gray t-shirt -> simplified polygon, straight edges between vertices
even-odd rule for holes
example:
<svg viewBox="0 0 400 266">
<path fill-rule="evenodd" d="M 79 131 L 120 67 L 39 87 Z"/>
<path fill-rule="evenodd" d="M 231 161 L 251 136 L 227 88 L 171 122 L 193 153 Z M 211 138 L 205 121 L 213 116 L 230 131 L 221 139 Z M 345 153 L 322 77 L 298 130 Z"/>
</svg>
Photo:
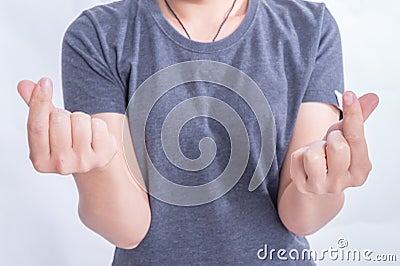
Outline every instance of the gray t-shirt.
<svg viewBox="0 0 400 266">
<path fill-rule="evenodd" d="M 153 104 L 144 124 L 145 146 L 135 145 L 140 167 L 147 181 L 155 174 L 150 162 L 159 173 L 171 182 L 185 186 L 199 186 L 213 180 L 223 173 L 233 155 L 248 155 L 245 167 L 236 185 L 216 200 L 195 206 L 178 206 L 150 196 L 152 219 L 148 234 L 137 248 L 130 250 L 116 248 L 113 265 L 256 265 L 260 264 L 279 265 L 314 265 L 314 261 L 290 259 L 309 247 L 307 240 L 288 231 L 280 221 L 277 211 L 277 199 L 279 175 L 293 130 L 299 107 L 302 102 L 321 102 L 337 105 L 334 89 L 343 92 L 343 71 L 340 35 L 336 22 L 324 4 L 307 2 L 300 0 L 250 0 L 246 16 L 237 30 L 225 39 L 212 43 L 203 43 L 189 40 L 178 32 L 165 18 L 155 0 L 123 0 L 84 11 L 70 26 L 65 35 L 62 54 L 62 70 L 65 107 L 71 111 L 81 111 L 91 114 L 105 112 L 125 113 L 129 102 L 143 83 L 160 71 L 165 71 L 178 63 L 197 61 L 222 63 L 229 68 L 238 70 L 256 84 L 269 104 L 261 107 L 272 111 L 276 135 L 273 147 L 266 147 L 276 152 L 262 183 L 253 191 L 249 191 L 249 184 L 259 162 L 263 132 L 271 132 L 271 125 L 259 124 L 253 87 L 244 87 L 240 79 L 234 84 L 242 94 L 219 83 L 200 80 L 178 84 L 161 95 Z M 199 112 L 203 114 L 183 122 L 175 139 L 181 153 L 178 162 L 172 162 L 162 147 L 171 142 L 163 143 L 163 130 L 175 130 L 163 123 L 182 101 L 187 109 L 182 115 Z M 232 152 L 234 135 L 241 130 L 241 126 L 245 127 L 248 139 L 248 150 Z M 262 260 L 266 245 L 267 251 L 285 249 L 287 260 L 278 258 L 276 252 Z M 214 151 L 211 163 L 195 159 Z M 138 98 L 139 110 L 147 108 L 148 98 Z M 202 165 L 197 170 L 184 170 L 183 163 Z M 234 127 L 230 132 L 216 117 L 226 117 L 227 124 Z M 176 80 L 184 71 L 172 73 L 165 81 Z M 200 150 L 203 143 L 210 144 L 211 138 L 216 148 Z M 225 77 L 220 69 L 209 74 L 215 78 Z M 211 98 L 217 99 L 213 104 L 220 103 L 216 109 L 209 108 Z M 220 114 L 217 110 L 234 110 L 235 114 Z M 203 97 L 196 105 L 189 99 Z M 152 90 L 147 87 L 146 97 L 152 97 Z M 157 81 L 150 84 L 162 87 L 164 83 Z M 238 76 L 232 73 L 226 77 L 231 80 Z M 203 190 L 202 195 L 216 192 Z M 244 99 L 254 99 L 250 103 Z M 242 122 L 235 122 L 238 117 Z"/>
</svg>

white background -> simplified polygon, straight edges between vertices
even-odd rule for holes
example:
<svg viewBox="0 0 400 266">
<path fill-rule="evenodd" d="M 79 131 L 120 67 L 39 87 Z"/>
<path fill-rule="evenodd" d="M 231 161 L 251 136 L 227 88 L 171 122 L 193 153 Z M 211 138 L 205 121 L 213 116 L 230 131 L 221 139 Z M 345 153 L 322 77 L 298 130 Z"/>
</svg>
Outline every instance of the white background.
<svg viewBox="0 0 400 266">
<path fill-rule="evenodd" d="M 99 236 L 86 229 L 80 222 L 77 215 L 77 192 L 72 178 L 53 175 L 41 175 L 34 172 L 28 159 L 28 154 L 25 128 L 27 108 L 17 94 L 16 85 L 20 79 L 38 80 L 42 76 L 52 77 L 55 85 L 54 101 L 58 107 L 62 105 L 60 78 L 60 49 L 63 33 L 70 22 L 83 10 L 102 2 L 93 0 L 39 1 L 14 1 L 9 0 L 1 2 L 0 15 L 0 78 L 2 95 L 0 99 L 1 142 L 0 227 L 0 266 L 52 266 L 110 265 L 114 248 Z M 327 4 L 339 24 L 342 34 L 344 54 L 346 86 L 359 94 L 374 90 L 380 97 L 382 103 L 366 124 L 370 153 L 375 168 L 364 188 L 349 190 L 346 194 L 346 204 L 339 216 L 322 230 L 309 238 L 313 249 L 320 250 L 331 247 L 337 248 L 336 240 L 342 236 L 348 240 L 349 248 L 370 249 L 377 253 L 396 254 L 400 262 L 400 217 L 399 206 L 400 200 L 398 167 L 400 162 L 397 156 L 400 148 L 397 138 L 400 130 L 400 94 L 399 51 L 400 2 L 395 0 L 368 1 L 364 0 L 327 0 Z M 398 263 L 370 263 L 366 265 L 396 265 Z M 339 265 L 326 260 L 319 265 Z M 339 264 L 353 265 L 356 263 L 343 263 Z"/>
</svg>

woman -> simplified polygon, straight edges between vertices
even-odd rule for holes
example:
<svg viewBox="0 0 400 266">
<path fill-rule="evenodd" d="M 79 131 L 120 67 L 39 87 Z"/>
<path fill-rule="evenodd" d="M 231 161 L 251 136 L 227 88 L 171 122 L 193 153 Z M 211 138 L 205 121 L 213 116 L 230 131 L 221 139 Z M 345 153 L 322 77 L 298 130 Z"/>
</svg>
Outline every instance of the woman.
<svg viewBox="0 0 400 266">
<path fill-rule="evenodd" d="M 363 185 L 371 169 L 363 128 L 364 121 L 378 104 L 377 95 L 368 94 L 358 99 L 351 91 L 343 95 L 343 120 L 339 121 L 340 112 L 334 91 L 343 91 L 343 71 L 339 29 L 325 5 L 297 0 L 124 0 L 86 10 L 68 27 L 63 44 L 63 90 L 66 110 L 56 108 L 51 104 L 52 83 L 45 77 L 37 83 L 22 80 L 17 89 L 29 106 L 28 131 L 31 159 L 36 170 L 46 173 L 73 174 L 79 191 L 79 215 L 84 224 L 117 246 L 113 265 L 263 264 L 266 260 L 273 265 L 314 265 L 313 259 L 296 255 L 309 247 L 305 236 L 316 232 L 336 216 L 343 205 L 345 188 Z M 232 157 L 246 154 L 244 168 L 234 185 L 210 200 L 197 201 L 199 197 L 215 194 L 213 190 L 201 190 L 201 194 L 185 200 L 180 193 L 165 193 L 165 187 L 152 186 L 157 175 L 154 169 L 171 182 L 188 187 L 199 187 L 210 182 L 223 173 Z M 179 130 L 178 140 L 181 162 L 165 155 L 172 140 L 161 142 L 164 131 L 177 126 L 165 122 L 168 117 L 175 107 L 186 100 L 187 108 L 181 115 L 199 112 L 199 116 L 184 121 Z M 133 138 L 135 149 L 133 166 L 125 163 L 122 135 L 124 117 L 130 101 L 137 112 L 129 113 L 130 128 L 145 131 L 145 145 Z M 231 122 L 231 131 L 215 118 L 219 113 L 211 111 L 211 98 L 218 99 L 217 108 L 233 109 L 242 122 Z M 178 82 L 158 98 L 152 99 L 151 86 L 140 87 L 152 80 L 155 91 L 170 81 L 193 74 L 192 82 Z M 233 150 L 235 135 L 244 125 L 248 138 L 238 138 L 247 150 Z M 255 109 L 261 108 L 272 112 L 272 123 L 263 125 Z M 263 161 L 261 143 L 275 141 L 266 148 L 276 152 L 270 161 Z M 203 73 L 231 84 L 236 90 L 208 80 L 195 78 Z M 148 108 L 152 101 L 151 110 L 142 128 L 131 121 L 141 122 L 141 109 Z M 228 123 L 236 115 L 222 113 Z M 249 191 L 253 176 L 260 181 Z M 180 166 L 182 162 L 194 163 L 190 169 Z M 258 86 L 251 87 L 243 86 L 245 80 Z M 201 160 L 212 153 L 214 161 Z M 149 187 L 148 192 L 142 187 L 143 179 Z M 277 133 L 266 138 L 264 132 Z M 263 97 L 254 97 L 259 89 Z M 175 201 L 165 200 L 171 194 Z M 194 97 L 200 102 L 187 102 Z M 273 251 L 284 250 L 279 256 Z M 170 73 L 163 80 L 162 73 Z"/>
</svg>

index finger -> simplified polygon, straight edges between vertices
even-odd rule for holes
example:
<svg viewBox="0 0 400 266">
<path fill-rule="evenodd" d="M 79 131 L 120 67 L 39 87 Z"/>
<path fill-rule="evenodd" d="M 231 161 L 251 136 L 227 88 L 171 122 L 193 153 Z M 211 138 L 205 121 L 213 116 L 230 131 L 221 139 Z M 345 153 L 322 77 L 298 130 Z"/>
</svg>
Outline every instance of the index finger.
<svg viewBox="0 0 400 266">
<path fill-rule="evenodd" d="M 54 107 L 51 101 L 52 95 L 52 85 L 50 79 L 41 79 L 36 85 L 32 93 L 31 99 L 29 103 L 28 130 L 28 138 L 31 155 L 31 157 L 36 157 L 50 156 L 49 133 L 49 121 L 50 113 Z"/>
<path fill-rule="evenodd" d="M 343 96 L 343 119 L 342 124 L 343 130 L 343 134 L 350 147 L 351 157 L 351 162 L 349 170 L 354 176 L 358 176 L 363 175 L 360 173 L 364 173 L 364 168 L 370 164 L 368 155 L 368 151 L 364 131 L 364 117 L 360 102 L 356 96 L 353 92 L 347 91 Z"/>
<path fill-rule="evenodd" d="M 30 101 L 32 96 L 33 91 L 36 85 L 37 84 L 29 80 L 23 80 L 19 82 L 17 86 L 17 89 L 20 95 L 26 104 L 29 106 Z"/>
</svg>

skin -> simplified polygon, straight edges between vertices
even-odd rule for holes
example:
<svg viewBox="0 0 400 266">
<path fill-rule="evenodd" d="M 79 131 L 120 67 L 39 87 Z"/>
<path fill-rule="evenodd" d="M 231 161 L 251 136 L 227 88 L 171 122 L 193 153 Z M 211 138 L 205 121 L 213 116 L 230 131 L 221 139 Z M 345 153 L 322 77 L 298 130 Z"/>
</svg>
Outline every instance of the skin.
<svg viewBox="0 0 400 266">
<path fill-rule="evenodd" d="M 220 26 L 228 12 L 232 7 L 233 1 L 219 0 L 168 0 L 168 2 L 172 8 L 184 25 L 193 40 L 200 42 L 210 42 L 216 34 Z M 232 33 L 240 24 L 244 18 L 246 13 L 248 2 L 247 0 L 237 0 L 235 6 L 226 22 L 222 28 L 216 40 L 217 41 L 226 37 Z M 165 16 L 174 27 L 179 32 L 186 37 L 187 36 L 182 27 L 167 7 L 164 0 L 157 0 L 161 10 Z"/>
<path fill-rule="evenodd" d="M 28 126 L 28 138 L 31 162 L 37 171 L 43 173 L 73 174 L 79 193 L 79 202 L 78 211 L 80 218 L 85 225 L 118 247 L 129 249 L 136 247 L 146 235 L 150 225 L 151 215 L 147 192 L 140 187 L 143 180 L 137 163 L 128 167 L 125 160 L 123 147 L 132 147 L 124 152 L 131 154 L 133 161 L 137 162 L 132 143 L 124 146 L 122 139 L 124 116 L 116 113 L 103 113 L 90 116 L 83 113 L 70 113 L 53 105 L 51 101 L 53 87 L 50 79 L 44 77 L 37 83 L 30 81 L 21 81 L 18 85 L 18 92 L 29 107 Z M 349 187 L 355 187 L 364 184 L 371 169 L 364 132 L 364 122 L 378 105 L 378 97 L 374 94 L 367 94 L 358 99 L 353 92 L 346 92 L 344 98 L 350 97 L 353 103 L 350 105 L 344 100 L 344 118 L 339 122 L 339 111 L 333 106 L 322 103 L 305 103 L 301 104 L 293 134 L 281 172 L 278 200 L 278 210 L 281 220 L 288 229 L 298 235 L 309 235 L 319 230 L 338 214 L 344 203 L 344 190 Z M 223 19 L 221 15 L 228 11 L 233 2 L 223 0 L 168 0 L 171 6 L 183 22 L 194 41 L 210 42 Z M 248 3 L 247 0 L 238 0 L 235 7 L 223 28 L 217 40 L 227 37 L 239 26 L 244 17 Z M 166 7 L 163 0 L 158 0 L 161 10 L 174 27 L 184 35 L 184 31 Z"/>
<path fill-rule="evenodd" d="M 353 92 L 347 91 L 343 97 L 343 120 L 338 122 L 338 111 L 335 107 L 321 103 L 303 103 L 300 108 L 294 131 L 281 172 L 278 199 L 278 210 L 281 220 L 288 229 L 298 235 L 303 236 L 309 235 L 319 230 L 337 215 L 343 206 L 344 200 L 344 189 L 351 187 L 357 187 L 364 184 L 372 167 L 368 154 L 368 150 L 364 132 L 364 122 L 377 106 L 379 101 L 378 97 L 374 93 L 367 94 L 358 99 Z M 354 103 L 349 105 L 348 98 Z"/>
<path fill-rule="evenodd" d="M 117 247 L 129 249 L 136 247 L 145 236 L 150 225 L 151 216 L 147 193 L 142 189 L 133 177 L 132 172 L 137 178 L 141 177 L 138 168 L 129 170 L 125 162 L 122 140 L 122 135 L 124 116 L 120 114 L 109 113 L 99 114 L 92 116 L 82 113 L 70 113 L 65 110 L 57 108 L 51 103 L 52 91 L 52 84 L 49 79 L 43 78 L 36 84 L 30 81 L 21 81 L 18 85 L 18 90 L 22 98 L 29 105 L 29 114 L 27 123 L 30 158 L 35 169 L 39 172 L 44 173 L 73 174 L 79 193 L 79 204 L 78 211 L 80 218 L 85 225 L 102 236 Z"/>
<path fill-rule="evenodd" d="M 353 100 L 351 105 L 344 101 L 344 116 L 343 121 L 339 121 L 339 111 L 336 107 L 322 103 L 305 103 L 301 104 L 292 138 L 280 174 L 280 183 L 278 197 L 278 213 L 284 225 L 291 231 L 298 235 L 304 236 L 316 232 L 336 216 L 343 207 L 344 199 L 343 191 L 347 188 L 360 186 L 364 184 L 372 167 L 369 159 L 367 146 L 364 134 L 364 122 L 377 106 L 379 101 L 377 95 L 370 93 L 358 99 L 353 92 L 345 92 L 344 99 Z M 231 7 L 233 1 L 219 0 L 168 0 L 170 4 L 187 29 L 193 40 L 202 42 L 211 40 L 224 17 L 220 15 Z M 238 0 L 217 40 L 224 38 L 234 31 L 245 17 L 248 0 Z M 158 0 L 161 10 L 170 22 L 182 35 L 186 36 L 182 28 L 165 5 L 164 0 Z"/>
</svg>

